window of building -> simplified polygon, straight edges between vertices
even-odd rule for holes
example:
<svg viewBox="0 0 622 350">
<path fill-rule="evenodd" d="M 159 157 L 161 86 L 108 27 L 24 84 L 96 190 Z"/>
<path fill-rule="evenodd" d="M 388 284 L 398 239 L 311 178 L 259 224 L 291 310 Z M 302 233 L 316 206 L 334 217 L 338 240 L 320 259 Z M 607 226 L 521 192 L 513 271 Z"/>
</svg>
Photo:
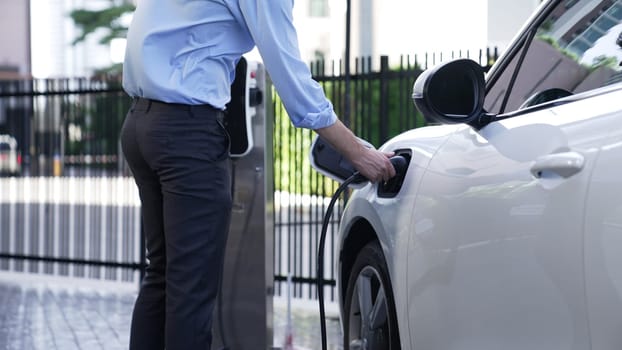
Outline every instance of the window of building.
<svg viewBox="0 0 622 350">
<path fill-rule="evenodd" d="M 321 62 L 325 61 L 325 53 L 320 50 L 315 50 L 314 53 L 314 60 L 317 62 Z"/>
<path fill-rule="evenodd" d="M 578 1 L 579 0 L 568 0 L 566 1 L 565 2 L 565 8 L 568 9 L 575 5 Z"/>
<path fill-rule="evenodd" d="M 310 16 L 313 17 L 326 17 L 329 15 L 328 6 L 328 0 L 309 0 L 310 12 Z"/>
</svg>

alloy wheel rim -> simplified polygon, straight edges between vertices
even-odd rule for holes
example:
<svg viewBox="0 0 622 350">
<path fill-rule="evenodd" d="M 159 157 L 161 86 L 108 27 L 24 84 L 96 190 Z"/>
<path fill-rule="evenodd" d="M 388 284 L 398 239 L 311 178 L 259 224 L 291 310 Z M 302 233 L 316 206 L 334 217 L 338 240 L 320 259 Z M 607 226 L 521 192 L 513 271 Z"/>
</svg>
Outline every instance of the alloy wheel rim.
<svg viewBox="0 0 622 350">
<path fill-rule="evenodd" d="M 386 296 L 385 287 L 378 271 L 374 268 L 370 266 L 366 266 L 359 274 L 355 284 L 350 306 L 349 317 L 348 341 L 350 345 L 350 350 L 373 350 L 390 349 L 390 335 L 388 321 L 388 314 L 389 310 Z"/>
</svg>

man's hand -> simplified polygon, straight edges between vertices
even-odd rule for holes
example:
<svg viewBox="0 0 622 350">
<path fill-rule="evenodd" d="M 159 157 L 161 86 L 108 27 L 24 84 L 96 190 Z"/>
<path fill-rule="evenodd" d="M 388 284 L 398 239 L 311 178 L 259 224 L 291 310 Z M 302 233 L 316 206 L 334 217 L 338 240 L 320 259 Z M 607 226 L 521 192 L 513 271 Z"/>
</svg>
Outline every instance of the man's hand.
<svg viewBox="0 0 622 350">
<path fill-rule="evenodd" d="M 389 159 L 395 153 L 386 153 L 363 147 L 362 155 L 354 159 L 348 159 L 360 173 L 363 176 L 373 182 L 383 181 L 387 181 L 395 176 L 395 170 Z"/>
<path fill-rule="evenodd" d="M 336 123 L 328 127 L 315 130 L 323 139 L 329 143 L 340 153 L 365 177 L 372 182 L 387 181 L 395 175 L 395 170 L 389 159 L 394 153 L 385 153 L 372 149 L 368 148 L 361 144 L 353 133 L 338 120 Z"/>
</svg>

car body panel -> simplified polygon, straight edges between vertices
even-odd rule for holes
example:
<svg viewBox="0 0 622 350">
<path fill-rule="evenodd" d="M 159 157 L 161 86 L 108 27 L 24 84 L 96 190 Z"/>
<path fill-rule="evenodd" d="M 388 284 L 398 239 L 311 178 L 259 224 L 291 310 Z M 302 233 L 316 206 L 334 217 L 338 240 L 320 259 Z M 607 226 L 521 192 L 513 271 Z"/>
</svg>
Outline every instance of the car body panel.
<svg viewBox="0 0 622 350">
<path fill-rule="evenodd" d="M 426 127 L 409 131 L 396 137 L 381 147 L 382 151 L 391 151 L 409 149 L 412 156 L 400 194 L 414 194 L 401 196 L 394 198 L 381 198 L 377 196 L 377 185 L 370 184 L 354 192 L 345 209 L 341 219 L 340 231 L 339 254 L 344 254 L 344 243 L 348 238 L 349 234 L 358 234 L 351 227 L 359 220 L 365 219 L 373 228 L 378 237 L 386 259 L 393 263 L 388 264 L 391 281 L 405 281 L 407 276 L 406 265 L 398 262 L 406 261 L 408 233 L 411 212 L 414 205 L 414 195 L 424 172 L 436 151 L 456 129 L 456 125 L 449 126 Z M 337 260 L 336 270 L 338 275 L 339 292 L 343 292 L 346 288 L 342 284 L 343 271 L 341 255 Z M 397 310 L 400 325 L 407 321 L 407 309 Z M 343 311 L 343 301 L 344 295 L 339 295 L 340 307 Z M 405 295 L 395 295 L 396 299 L 405 299 Z M 378 215 L 378 207 L 383 207 L 382 214 Z M 405 290 L 401 289 L 393 292 L 403 294 Z M 408 332 L 401 332 L 401 336 L 407 336 Z M 410 340 L 402 338 L 402 344 Z"/>
<path fill-rule="evenodd" d="M 622 257 L 619 250 L 622 246 L 622 187 L 620 181 L 622 169 L 622 128 L 612 128 L 609 136 L 594 167 L 587 204 L 585 227 L 585 256 L 586 288 L 589 310 L 589 319 L 592 343 L 592 349 L 605 350 L 621 349 L 622 345 Z M 618 117 L 616 125 L 622 125 L 622 117 Z"/>
<path fill-rule="evenodd" d="M 610 114 L 615 101 L 622 101 L 622 89 L 590 100 L 583 100 L 493 123 L 478 131 L 466 126 L 451 137 L 431 162 L 419 190 L 414 211 L 408 258 L 408 302 L 413 348 L 430 349 L 575 349 L 589 348 L 589 333 L 583 271 L 583 213 L 591 171 L 611 126 L 622 122 L 622 114 Z M 570 151 L 584 156 L 585 164 L 581 171 L 567 178 L 551 174 L 537 178 L 529 171 L 539 157 Z M 603 107 L 599 110 L 592 107 L 593 102 Z"/>
</svg>

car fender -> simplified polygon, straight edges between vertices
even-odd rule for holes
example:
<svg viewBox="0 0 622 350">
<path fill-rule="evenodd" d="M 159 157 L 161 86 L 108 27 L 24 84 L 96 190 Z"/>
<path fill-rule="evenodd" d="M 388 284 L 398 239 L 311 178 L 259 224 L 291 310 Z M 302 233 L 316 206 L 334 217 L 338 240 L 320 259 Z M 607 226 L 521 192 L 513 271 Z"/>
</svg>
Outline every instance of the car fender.
<svg viewBox="0 0 622 350">
<path fill-rule="evenodd" d="M 402 187 L 394 198 L 383 198 L 378 196 L 378 185 L 369 183 L 362 188 L 353 192 L 340 221 L 338 251 L 336 266 L 340 311 L 343 311 L 344 292 L 352 262 L 362 247 L 370 241 L 377 240 L 382 248 L 389 272 L 395 300 L 399 323 L 405 325 L 408 319 L 405 304 L 407 300 L 405 283 L 407 279 L 406 260 L 410 223 L 418 187 L 431 159 L 438 149 L 459 126 L 452 125 L 426 127 L 408 131 L 393 138 L 379 149 L 390 153 L 400 150 L 409 150 L 411 158 Z M 405 343 L 409 342 L 408 330 L 401 330 L 400 336 Z"/>
</svg>

